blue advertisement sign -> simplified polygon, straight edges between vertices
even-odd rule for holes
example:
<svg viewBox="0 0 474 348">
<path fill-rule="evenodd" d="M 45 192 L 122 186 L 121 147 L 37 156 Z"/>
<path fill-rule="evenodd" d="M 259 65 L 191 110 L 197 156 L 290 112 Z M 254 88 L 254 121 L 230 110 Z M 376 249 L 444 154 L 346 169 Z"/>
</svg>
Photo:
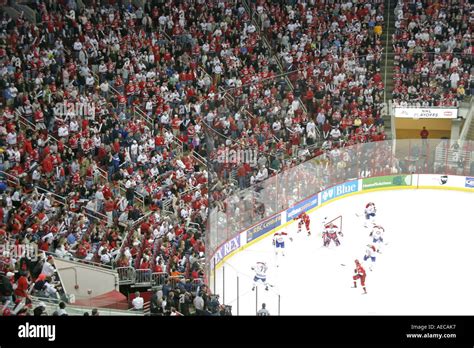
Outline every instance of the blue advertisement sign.
<svg viewBox="0 0 474 348">
<path fill-rule="evenodd" d="M 247 242 L 249 242 L 259 237 L 277 227 L 281 224 L 281 216 L 282 215 L 278 214 L 269 219 L 247 230 Z"/>
<path fill-rule="evenodd" d="M 465 187 L 470 188 L 474 188 L 474 177 L 466 177 L 465 182 Z"/>
<path fill-rule="evenodd" d="M 358 181 L 356 180 L 334 186 L 328 189 L 323 191 L 321 195 L 321 203 L 323 203 L 330 200 L 350 193 L 357 192 L 358 190 Z"/>
<path fill-rule="evenodd" d="M 287 216 L 286 221 L 290 221 L 290 220 L 295 218 L 301 214 L 303 212 L 305 212 L 317 206 L 318 204 L 318 195 L 316 195 L 304 201 L 299 203 L 287 210 L 286 215 Z"/>
</svg>

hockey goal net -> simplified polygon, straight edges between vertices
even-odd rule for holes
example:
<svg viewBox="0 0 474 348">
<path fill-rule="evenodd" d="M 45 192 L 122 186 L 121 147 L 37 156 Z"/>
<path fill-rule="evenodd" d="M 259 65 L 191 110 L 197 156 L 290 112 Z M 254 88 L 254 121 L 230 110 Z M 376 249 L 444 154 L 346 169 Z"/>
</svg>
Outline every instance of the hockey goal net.
<svg viewBox="0 0 474 348">
<path fill-rule="evenodd" d="M 342 226 L 343 224 L 343 220 L 342 216 L 337 216 L 336 218 L 330 219 L 328 219 L 327 223 L 326 221 L 326 225 L 331 224 L 335 225 L 337 228 L 337 232 L 343 232 Z"/>
</svg>

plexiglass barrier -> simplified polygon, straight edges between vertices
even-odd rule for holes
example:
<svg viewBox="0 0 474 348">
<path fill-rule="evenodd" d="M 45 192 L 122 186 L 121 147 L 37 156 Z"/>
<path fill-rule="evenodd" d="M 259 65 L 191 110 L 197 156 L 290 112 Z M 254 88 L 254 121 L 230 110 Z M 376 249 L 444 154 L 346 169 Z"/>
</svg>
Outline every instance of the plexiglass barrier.
<svg viewBox="0 0 474 348">
<path fill-rule="evenodd" d="M 359 144 L 345 147 L 336 147 L 314 158 L 282 172 L 241 191 L 235 191 L 230 195 L 226 196 L 219 192 L 220 200 L 211 204 L 208 225 L 207 242 L 208 280 L 214 264 L 213 257 L 224 242 L 228 241 L 243 231 L 267 218 L 272 216 L 321 191 L 336 184 L 362 178 L 395 174 L 444 174 L 474 176 L 474 142 L 466 141 L 462 142 L 439 139 L 429 140 L 413 139 L 411 140 L 394 140 Z M 210 191 L 210 196 L 217 192 Z"/>
</svg>

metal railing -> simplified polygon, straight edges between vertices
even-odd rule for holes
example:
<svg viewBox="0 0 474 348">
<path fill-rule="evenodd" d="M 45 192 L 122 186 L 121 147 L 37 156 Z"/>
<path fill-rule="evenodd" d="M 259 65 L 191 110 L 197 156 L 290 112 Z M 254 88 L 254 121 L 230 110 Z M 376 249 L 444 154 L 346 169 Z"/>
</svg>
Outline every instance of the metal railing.
<svg viewBox="0 0 474 348">
<path fill-rule="evenodd" d="M 152 287 L 157 287 L 162 286 L 165 284 L 167 277 L 168 279 L 168 274 L 164 272 L 153 272 L 151 276 L 151 283 Z"/>
<path fill-rule="evenodd" d="M 470 104 L 468 112 L 466 116 L 465 122 L 462 130 L 459 139 L 463 141 L 466 140 L 467 136 L 468 136 L 471 124 L 474 117 L 474 98 L 471 97 Z"/>
<path fill-rule="evenodd" d="M 136 190 L 136 187 L 134 190 L 134 199 L 138 200 L 142 206 L 144 209 L 145 207 L 145 200 L 143 195 Z M 122 193 L 126 192 L 127 190 L 124 183 L 120 182 L 120 189 Z"/>
<path fill-rule="evenodd" d="M 11 183 L 15 184 L 15 186 L 20 184 L 20 180 L 19 178 L 8 173 L 4 171 L 0 171 L 0 177 L 2 176 L 6 176 L 7 178 L 7 182 L 11 182 Z"/>
<path fill-rule="evenodd" d="M 387 71 L 388 53 L 389 43 L 391 39 L 391 35 L 389 35 L 389 28 L 390 24 L 391 10 L 392 10 L 390 4 L 391 4 L 390 0 L 388 0 L 388 9 L 386 9 L 387 13 L 388 13 L 387 18 L 386 28 L 383 29 L 387 32 L 386 37 L 386 39 L 384 53 L 385 53 L 384 72 L 384 103 L 386 106 L 387 100 L 387 87 L 386 89 L 387 83 Z"/>
<path fill-rule="evenodd" d="M 18 119 L 17 119 L 19 123 L 23 125 L 23 126 L 32 130 L 36 132 L 38 131 L 37 126 L 30 121 L 22 115 L 21 114 L 18 110 L 15 110 L 14 112 Z M 52 139 L 56 144 L 60 141 L 48 132 L 48 137 L 47 141 L 49 141 L 49 139 Z M 70 148 L 67 144 L 63 144 L 64 147 L 68 149 Z"/>
<path fill-rule="evenodd" d="M 154 125 L 154 121 L 153 118 L 152 118 L 140 108 L 137 106 L 135 106 L 133 110 L 134 110 L 134 114 L 139 116 L 141 118 L 153 129 Z"/>
<path fill-rule="evenodd" d="M 200 163 L 202 167 L 206 167 L 207 169 L 207 159 L 206 159 L 202 156 L 196 152 L 194 151 L 192 155 L 195 160 Z"/>
<path fill-rule="evenodd" d="M 152 273 L 151 269 L 136 269 L 135 271 L 135 275 L 134 284 L 137 285 L 150 285 L 151 283 L 152 277 Z"/>
<path fill-rule="evenodd" d="M 169 274 L 165 272 L 154 272 L 150 269 L 135 269 L 132 267 L 120 267 L 116 269 L 118 274 L 119 280 L 119 285 L 131 285 L 144 286 L 159 287 L 164 285 L 168 280 L 170 285 L 174 290 L 178 285 L 178 284 L 184 280 L 184 276 L 169 276 Z M 204 283 L 201 278 L 200 280 L 193 281 L 193 287 L 196 288 Z"/>
<path fill-rule="evenodd" d="M 169 276 L 168 279 L 170 282 L 171 287 L 174 289 L 177 287 L 178 283 L 180 283 L 184 278 L 184 276 L 180 276 L 182 275 L 178 276 Z"/>
<path fill-rule="evenodd" d="M 60 203 L 62 205 L 66 205 L 67 203 L 67 198 L 63 196 L 57 194 L 51 191 L 40 186 L 36 185 L 35 187 L 34 185 L 34 191 L 35 189 L 37 193 L 39 193 L 38 191 L 54 196 L 56 201 Z"/>
<path fill-rule="evenodd" d="M 120 285 L 129 284 L 133 284 L 135 281 L 135 269 L 132 267 L 117 267 L 116 270 L 118 274 L 119 279 L 119 283 Z"/>
<path fill-rule="evenodd" d="M 95 262 L 90 260 L 82 259 L 81 259 L 74 257 L 72 261 L 94 267 L 104 268 L 109 270 L 113 269 L 113 266 L 111 265 Z"/>
</svg>

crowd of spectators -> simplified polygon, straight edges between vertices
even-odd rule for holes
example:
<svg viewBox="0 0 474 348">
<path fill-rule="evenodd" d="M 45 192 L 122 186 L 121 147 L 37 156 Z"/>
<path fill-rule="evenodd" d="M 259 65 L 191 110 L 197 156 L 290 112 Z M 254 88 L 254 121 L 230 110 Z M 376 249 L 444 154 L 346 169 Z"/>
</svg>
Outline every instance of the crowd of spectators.
<svg viewBox="0 0 474 348">
<path fill-rule="evenodd" d="M 27 313 L 32 307 L 32 296 L 53 301 L 60 301 L 65 299 L 65 293 L 63 289 L 54 264 L 54 259 L 51 255 L 47 256 L 43 253 L 39 253 L 39 257 L 33 256 L 31 252 L 26 252 L 24 256 L 19 257 L 22 251 L 18 250 L 14 253 L 10 250 L 6 253 L 4 252 L 1 258 L 2 274 L 0 277 L 0 302 L 2 315 L 8 315 L 10 309 L 16 314 Z M 11 268 L 12 264 L 16 264 L 19 269 Z M 9 262 L 2 262 L 9 258 Z M 5 243 L 2 247 L 5 248 Z"/>
<path fill-rule="evenodd" d="M 0 79 L 1 98 L 0 139 L 1 201 L 0 238 L 20 244 L 32 244 L 57 256 L 88 260 L 115 267 L 128 267 L 183 278 L 183 284 L 202 279 L 206 236 L 205 231 L 209 207 L 226 210 L 225 198 L 238 190 L 254 185 L 309 158 L 358 143 L 385 139 L 382 116 L 383 86 L 380 72 L 384 5 L 380 2 L 336 1 L 330 4 L 300 2 L 292 6 L 280 2 L 260 0 L 249 5 L 238 1 L 145 1 L 145 8 L 113 2 L 83 1 L 87 7 L 80 9 L 74 1 L 51 1 L 30 3 L 39 16 L 36 25 L 21 16 L 14 21 L 1 11 L 0 30 Z M 222 160 L 222 154 L 228 150 L 255 152 L 255 161 L 240 163 Z M 458 61 L 454 68 L 462 70 L 464 62 Z M 6 267 L 13 271 L 11 260 L 5 260 Z"/>
<path fill-rule="evenodd" d="M 238 188 L 229 179 L 237 173 L 239 189 L 260 181 L 321 151 L 318 140 L 325 141 L 323 149 L 358 141 L 376 140 L 375 134 L 382 134 L 378 91 L 379 43 L 373 27 L 381 25 L 383 5 L 365 5 L 350 9 L 350 3 L 339 3 L 326 12 L 319 6 L 296 6 L 294 11 L 282 5 L 265 8 L 277 35 L 269 39 L 279 52 L 275 55 L 262 38 L 271 31 L 262 32 L 258 22 L 253 22 L 244 4 L 224 2 L 206 3 L 202 1 L 183 3 L 150 1 L 142 8 L 107 3 L 79 9 L 72 0 L 31 4 L 41 19 L 34 25 L 21 16 L 14 21 L 2 12 L 1 56 L 2 72 L 2 171 L 11 175 L 3 178 L 10 184 L 3 191 L 3 237 L 37 244 L 40 250 L 54 252 L 59 256 L 76 257 L 121 267 L 127 266 L 195 278 L 203 276 L 198 260 L 202 260 L 204 251 L 204 228 L 207 216 L 207 182 L 210 175 L 213 202 L 217 203 Z M 259 151 L 258 161 L 252 166 L 213 161 L 224 147 Z M 325 19 L 316 41 L 308 40 L 319 21 Z M 206 169 L 203 159 L 207 154 L 211 165 Z M 355 74 L 348 70 L 356 65 L 362 66 Z M 355 18 L 351 23 L 343 19 L 348 15 Z M 280 69 L 281 61 L 293 63 Z M 349 41 L 345 37 L 346 32 L 354 32 Z M 330 37 L 323 33 L 331 26 Z M 297 157 L 300 147 L 305 156 Z M 356 51 L 355 42 L 363 47 Z M 138 220 L 132 229 L 126 227 Z"/>
<path fill-rule="evenodd" d="M 169 200 L 174 220 L 186 224 L 192 219 L 196 224 L 203 223 L 204 213 L 195 218 L 190 209 L 205 207 L 205 197 L 199 189 L 206 181 L 206 173 L 196 166 L 187 142 L 177 138 L 192 132 L 200 133 L 198 124 L 189 125 L 190 108 L 186 117 L 177 106 L 191 106 L 188 99 L 179 103 L 173 94 L 187 84 L 174 76 L 177 67 L 170 62 L 170 55 L 185 57 L 169 43 L 165 46 L 153 29 L 158 29 L 158 22 L 145 24 L 146 20 L 139 14 L 144 11 L 105 5 L 96 11 L 91 8 L 83 11 L 68 7 L 62 1 L 33 4 L 42 20 L 35 25 L 21 17 L 14 21 L 2 12 L 2 108 L 2 170 L 4 174 L 2 218 L 3 238 L 16 239 L 16 243 L 34 242 L 39 249 L 64 256 L 90 260 L 110 265 L 114 263 L 129 224 L 137 220 L 147 211 L 156 211 L 153 229 L 165 236 L 176 228 L 180 243 L 178 225 L 167 224 L 162 228 L 161 212 L 164 200 Z M 172 111 L 181 116 L 182 124 L 167 120 Z M 199 147 L 199 141 L 192 142 L 193 135 L 189 143 L 194 149 Z M 153 101 L 152 110 L 143 103 Z M 140 246 L 145 257 L 147 247 Z M 140 113 L 141 105 L 147 113 Z M 137 264 L 142 264 L 144 260 L 137 259 Z M 146 239 L 140 236 L 140 243 Z"/>
<path fill-rule="evenodd" d="M 187 316 L 191 315 L 220 316 L 227 316 L 232 315 L 231 311 L 233 307 L 220 304 L 219 295 L 211 295 L 204 285 L 194 289 L 188 284 L 173 289 L 167 282 L 162 288 L 153 293 L 150 302 L 150 315 L 155 316 Z"/>
<path fill-rule="evenodd" d="M 469 1 L 426 1 L 414 2 L 399 0 L 395 9 L 395 26 L 396 30 L 393 36 L 395 71 L 393 97 L 396 104 L 403 106 L 456 106 L 467 96 L 471 96 L 474 91 L 474 84 L 472 31 L 474 20 L 472 5 Z"/>
<path fill-rule="evenodd" d="M 299 3 L 294 5 L 270 1 L 256 1 L 249 5 L 253 20 L 252 31 L 258 32 L 262 42 L 266 41 L 270 56 L 268 66 L 275 70 L 276 78 L 247 85 L 249 81 L 233 79 L 238 87 L 228 89 L 228 93 L 235 98 L 235 105 L 243 107 L 256 117 L 250 117 L 251 128 L 236 127 L 235 132 L 230 132 L 218 122 L 212 129 L 239 139 L 233 143 L 224 137 L 214 136 L 212 140 L 213 148 L 217 148 L 216 159 L 222 158 L 219 152 L 225 152 L 229 147 L 237 153 L 243 149 L 256 149 L 257 157 L 256 164 L 242 163 L 236 167 L 239 189 L 257 184 L 280 172 L 311 158 L 338 148 L 358 143 L 385 139 L 382 115 L 384 86 L 381 78 L 382 34 L 384 6 L 382 2 L 373 3 L 337 1 L 332 4 L 318 3 Z M 220 201 L 235 191 L 235 187 L 226 186 L 224 180 L 233 168 L 227 163 L 216 163 L 213 168 L 218 178 L 211 187 L 211 195 L 219 210 L 226 210 L 226 205 Z M 256 200 L 253 209 L 255 217 L 260 216 L 259 211 L 266 209 Z M 278 196 L 282 203 L 292 199 Z M 233 213 L 227 215 L 232 219 L 236 218 Z"/>
</svg>

